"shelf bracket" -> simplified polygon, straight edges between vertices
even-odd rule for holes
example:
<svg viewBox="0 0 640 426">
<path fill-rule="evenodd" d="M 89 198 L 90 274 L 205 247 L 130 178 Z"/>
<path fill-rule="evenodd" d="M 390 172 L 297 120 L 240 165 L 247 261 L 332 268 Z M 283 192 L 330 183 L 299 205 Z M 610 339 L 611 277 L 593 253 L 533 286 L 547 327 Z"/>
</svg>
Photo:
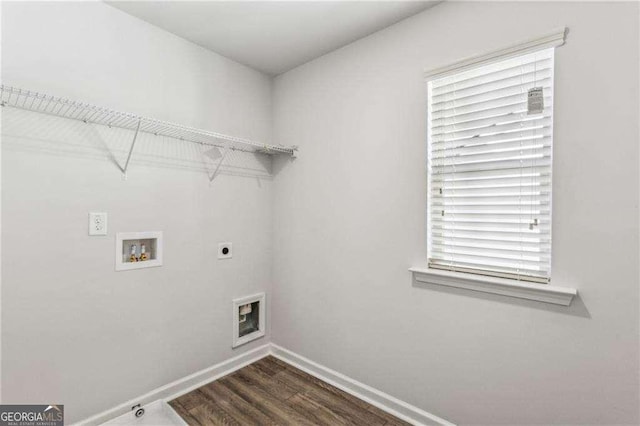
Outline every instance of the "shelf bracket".
<svg viewBox="0 0 640 426">
<path fill-rule="evenodd" d="M 228 144 L 225 144 L 225 146 L 221 157 L 212 175 L 210 176 L 209 177 L 209 181 L 212 182 L 215 178 L 228 152 Z"/>
<path fill-rule="evenodd" d="M 122 169 L 124 176 L 125 180 L 127 174 L 128 166 L 130 162 L 135 145 L 140 128 L 141 123 L 141 119 L 139 119 L 136 128 L 132 143 L 130 148 L 124 168 Z"/>
</svg>

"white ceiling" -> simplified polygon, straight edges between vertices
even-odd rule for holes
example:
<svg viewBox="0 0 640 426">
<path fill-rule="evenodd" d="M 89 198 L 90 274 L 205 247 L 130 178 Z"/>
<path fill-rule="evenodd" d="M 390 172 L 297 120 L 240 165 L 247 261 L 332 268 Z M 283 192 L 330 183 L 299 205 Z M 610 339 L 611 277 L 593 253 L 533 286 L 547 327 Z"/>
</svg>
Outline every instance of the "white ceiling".
<svg viewBox="0 0 640 426">
<path fill-rule="evenodd" d="M 107 1 L 110 5 L 229 58 L 271 75 L 279 74 L 433 6 L 437 1 L 400 1 Z"/>
</svg>

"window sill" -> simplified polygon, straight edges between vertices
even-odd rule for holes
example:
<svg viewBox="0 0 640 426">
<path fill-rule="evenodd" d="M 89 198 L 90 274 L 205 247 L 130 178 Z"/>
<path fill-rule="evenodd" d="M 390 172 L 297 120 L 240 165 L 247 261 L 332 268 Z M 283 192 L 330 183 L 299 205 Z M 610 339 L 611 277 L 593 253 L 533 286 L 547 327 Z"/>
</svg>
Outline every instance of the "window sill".
<svg viewBox="0 0 640 426">
<path fill-rule="evenodd" d="M 528 283 L 512 280 L 469 274 L 413 267 L 409 269 L 417 282 L 460 288 L 477 291 L 556 304 L 565 306 L 569 306 L 577 294 L 577 290 L 572 288 L 558 287 L 545 284 Z"/>
</svg>

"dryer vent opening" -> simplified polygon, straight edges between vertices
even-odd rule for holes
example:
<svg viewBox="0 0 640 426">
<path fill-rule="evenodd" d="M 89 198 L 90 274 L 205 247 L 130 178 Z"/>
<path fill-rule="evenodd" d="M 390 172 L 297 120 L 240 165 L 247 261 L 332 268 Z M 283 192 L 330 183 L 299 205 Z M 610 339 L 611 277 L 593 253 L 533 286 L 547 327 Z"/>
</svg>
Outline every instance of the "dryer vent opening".
<svg viewBox="0 0 640 426">
<path fill-rule="evenodd" d="M 264 336 L 265 332 L 266 307 L 265 302 L 265 294 L 261 293 L 256 295 L 241 298 L 233 300 L 233 342 L 232 346 L 236 347 L 243 344 L 258 338 Z"/>
</svg>

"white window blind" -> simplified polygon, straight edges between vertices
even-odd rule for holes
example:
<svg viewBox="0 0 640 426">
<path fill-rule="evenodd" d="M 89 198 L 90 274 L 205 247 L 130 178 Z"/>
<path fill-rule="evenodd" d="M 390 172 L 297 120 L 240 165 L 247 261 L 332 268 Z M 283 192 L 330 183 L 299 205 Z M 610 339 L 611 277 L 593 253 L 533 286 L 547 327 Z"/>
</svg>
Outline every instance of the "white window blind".
<svg viewBox="0 0 640 426">
<path fill-rule="evenodd" d="M 428 83 L 428 166 L 429 172 L 428 243 L 429 268 L 434 268 L 545 283 L 549 281 L 551 260 L 551 183 L 554 49 L 550 48 L 431 79 Z M 528 108 L 528 95 L 531 88 L 542 88 L 543 110 L 534 114 Z"/>
</svg>

